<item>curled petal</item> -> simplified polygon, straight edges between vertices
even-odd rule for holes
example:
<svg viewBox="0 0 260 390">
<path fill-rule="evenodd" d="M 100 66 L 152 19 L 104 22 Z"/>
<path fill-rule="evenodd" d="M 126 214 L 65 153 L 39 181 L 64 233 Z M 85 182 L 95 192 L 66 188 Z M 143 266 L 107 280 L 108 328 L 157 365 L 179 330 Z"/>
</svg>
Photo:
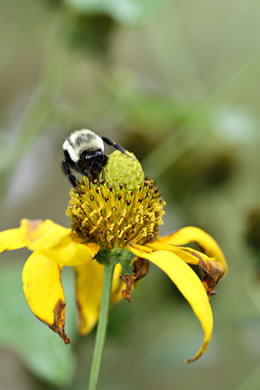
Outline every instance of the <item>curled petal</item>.
<svg viewBox="0 0 260 390">
<path fill-rule="evenodd" d="M 132 302 L 132 300 L 131 293 L 136 283 L 137 282 L 144 278 L 147 274 L 149 270 L 149 261 L 143 258 L 138 258 L 138 257 L 133 260 L 133 271 L 131 274 L 120 276 L 121 280 L 125 283 L 125 287 L 122 291 L 122 297 L 129 301 L 127 302 Z"/>
<path fill-rule="evenodd" d="M 184 245 L 192 242 L 196 242 L 202 249 L 207 256 L 214 258 L 222 263 L 226 274 L 227 270 L 227 264 L 224 255 L 222 251 L 215 240 L 208 234 L 202 230 L 196 227 L 189 226 L 181 229 L 166 236 L 161 237 L 156 240 L 156 242 L 161 243 L 172 245 Z"/>
<path fill-rule="evenodd" d="M 70 341 L 64 330 L 66 309 L 64 293 L 60 278 L 61 276 L 61 267 L 57 264 L 50 260 L 40 253 L 34 252 L 28 259 L 24 267 L 22 276 L 24 293 L 28 304 L 35 315 L 37 317 L 46 324 L 63 339 L 66 344 L 70 342 Z"/>
<path fill-rule="evenodd" d="M 78 310 L 78 328 L 80 334 L 86 334 L 92 330 L 98 319 L 101 301 L 103 281 L 103 276 L 104 266 L 93 259 L 89 264 L 80 266 L 74 267 L 76 275 L 76 295 Z M 114 271 L 112 286 L 111 301 L 111 305 L 117 302 L 121 297 L 121 289 L 122 283 L 120 279 L 120 275 L 122 270 L 121 266 L 117 264 Z"/>
<path fill-rule="evenodd" d="M 147 245 L 154 250 L 166 250 L 173 253 L 182 259 L 185 263 L 191 264 L 198 265 L 200 269 L 202 282 L 209 297 L 215 294 L 214 288 L 222 277 L 224 276 L 225 271 L 222 263 L 214 259 L 209 257 L 203 253 L 187 247 L 179 247 L 162 243 L 158 243 L 156 240 L 155 242 Z"/>
<path fill-rule="evenodd" d="M 197 250 L 186 247 L 179 247 L 164 243 L 158 242 L 158 240 L 150 244 L 147 244 L 148 247 L 154 250 L 165 250 L 173 253 L 180 257 L 181 259 L 187 263 L 192 264 L 198 265 L 201 262 L 214 261 L 214 259 L 210 257 L 209 257 L 203 253 L 198 251 Z"/>
<path fill-rule="evenodd" d="M 217 284 L 219 281 L 224 275 L 224 271 L 223 264 L 219 262 L 209 261 L 206 262 L 202 261 L 199 264 L 201 273 L 202 283 L 210 299 L 211 295 L 215 295 L 216 293 L 214 289 Z"/>
<path fill-rule="evenodd" d="M 193 358 L 186 362 L 191 362 L 198 359 L 206 350 L 210 339 L 213 327 L 213 317 L 207 294 L 200 280 L 194 271 L 174 253 L 162 250 L 151 253 L 143 252 L 134 248 L 130 249 L 136 256 L 143 257 L 147 259 L 156 265 L 170 277 L 170 278 L 189 303 L 200 322 L 204 333 L 204 340 L 202 346 Z"/>
<path fill-rule="evenodd" d="M 201 276 L 202 283 L 206 291 L 209 298 L 216 293 L 214 289 L 220 280 L 225 274 L 225 270 L 221 262 L 209 257 L 206 255 L 193 249 L 184 247 L 172 247 L 172 251 L 184 261 L 190 264 L 195 264 L 199 265 Z"/>
</svg>

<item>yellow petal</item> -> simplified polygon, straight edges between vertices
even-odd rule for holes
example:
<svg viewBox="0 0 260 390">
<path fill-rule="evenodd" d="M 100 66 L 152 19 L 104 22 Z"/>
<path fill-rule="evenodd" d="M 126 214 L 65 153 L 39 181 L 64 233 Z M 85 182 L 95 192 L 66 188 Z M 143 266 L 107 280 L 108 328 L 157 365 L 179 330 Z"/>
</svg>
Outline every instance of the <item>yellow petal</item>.
<svg viewBox="0 0 260 390">
<path fill-rule="evenodd" d="M 34 250 L 41 249 L 47 249 L 58 244 L 61 238 L 70 234 L 71 230 L 62 226 L 57 224 L 50 220 L 32 220 L 22 219 L 20 229 L 21 229 L 27 241 L 27 245 L 30 249 Z"/>
<path fill-rule="evenodd" d="M 125 283 L 120 279 L 120 277 L 122 273 L 122 268 L 120 264 L 116 264 L 114 271 L 113 278 L 112 286 L 111 299 L 111 306 L 118 302 L 119 301 L 123 298 L 122 293 L 125 287 Z"/>
<path fill-rule="evenodd" d="M 86 334 L 92 330 L 98 319 L 101 301 L 103 278 L 103 274 L 104 266 L 93 259 L 88 265 L 79 266 L 75 267 L 76 277 L 76 295 L 79 317 L 78 326 L 80 334 Z M 114 271 L 112 287 L 111 301 L 111 305 L 118 301 L 120 298 L 120 287 L 122 283 L 119 278 L 122 270 L 121 266 L 117 264 Z"/>
<path fill-rule="evenodd" d="M 147 259 L 156 265 L 167 274 L 189 303 L 200 322 L 204 333 L 204 339 L 203 344 L 200 349 L 194 357 L 187 362 L 190 362 L 196 360 L 204 353 L 207 348 L 211 335 L 213 327 L 213 320 L 212 313 L 207 294 L 200 280 L 194 271 L 176 255 L 170 252 L 161 250 L 156 252 L 150 253 L 143 252 L 134 248 L 130 249 L 136 256 L 143 257 Z"/>
<path fill-rule="evenodd" d="M 21 226 L 26 237 L 27 241 L 27 247 L 33 251 L 37 251 L 45 255 L 48 259 L 52 260 L 61 265 L 68 266 L 74 266 L 88 264 L 98 252 L 99 246 L 93 243 L 85 243 L 75 235 L 71 234 L 71 229 L 69 229 L 57 224 L 50 220 L 40 221 L 35 221 L 23 220 Z"/>
<path fill-rule="evenodd" d="M 61 265 L 66 266 L 74 266 L 85 265 L 89 263 L 98 252 L 99 246 L 95 244 L 85 244 L 77 242 L 73 240 L 68 236 L 60 240 L 58 244 L 52 248 L 39 250 L 43 254 L 51 260 Z"/>
<path fill-rule="evenodd" d="M 227 264 L 224 255 L 222 251 L 215 240 L 208 234 L 202 230 L 196 227 L 189 226 L 181 229 L 166 236 L 161 237 L 156 240 L 156 242 L 161 243 L 172 245 L 184 245 L 192 242 L 196 242 L 203 250 L 205 254 L 221 262 L 223 266 L 226 274 L 227 270 Z"/>
<path fill-rule="evenodd" d="M 214 261 L 216 260 L 210 257 L 209 257 L 203 253 L 198 251 L 197 250 L 186 247 L 179 247 L 163 243 L 161 243 L 156 240 L 155 242 L 150 244 L 146 244 L 148 247 L 154 250 L 165 250 L 171 252 L 175 254 L 187 263 L 196 265 L 203 261 L 206 262 L 210 261 Z"/>
<path fill-rule="evenodd" d="M 67 229 L 61 226 L 56 224 L 50 220 L 31 220 L 23 219 L 21 222 L 20 227 L 18 228 L 7 230 L 0 233 L 0 251 L 18 249 L 26 246 L 32 249 L 34 244 L 36 250 L 38 245 L 40 247 L 46 247 L 48 248 L 56 244 L 60 239 L 61 233 L 63 236 L 70 233 L 70 229 Z"/>
<path fill-rule="evenodd" d="M 10 229 L 5 231 L 0 232 L 0 253 L 7 250 L 13 250 L 21 248 L 26 246 L 26 241 L 22 231 L 19 227 L 14 229 Z"/>
<path fill-rule="evenodd" d="M 49 248 L 57 244 L 62 236 L 70 234 L 71 230 L 56 224 L 50 220 L 31 220 L 23 219 L 21 222 L 20 227 L 15 229 L 11 229 L 0 233 L 0 248 L 3 250 L 8 250 L 17 249 L 26 246 L 30 248 L 35 249 Z"/>
<path fill-rule="evenodd" d="M 34 252 L 28 259 L 24 267 L 22 276 L 24 293 L 28 304 L 33 312 L 40 320 L 46 324 L 55 332 L 57 332 L 67 345 L 70 341 L 64 330 L 66 308 L 63 288 L 61 282 L 61 267 L 41 254 L 36 252 Z"/>
<path fill-rule="evenodd" d="M 0 251 L 17 249 L 27 246 L 30 250 L 39 252 L 46 256 L 48 259 L 52 260 L 61 265 L 70 266 L 74 266 L 86 264 L 93 259 L 93 257 L 99 252 L 99 246 L 94 243 L 85 243 L 74 234 L 72 234 L 71 229 L 59 225 L 50 220 L 35 220 L 33 221 L 25 219 L 21 221 L 21 224 L 18 229 L 11 229 L 0 233 Z"/>
</svg>

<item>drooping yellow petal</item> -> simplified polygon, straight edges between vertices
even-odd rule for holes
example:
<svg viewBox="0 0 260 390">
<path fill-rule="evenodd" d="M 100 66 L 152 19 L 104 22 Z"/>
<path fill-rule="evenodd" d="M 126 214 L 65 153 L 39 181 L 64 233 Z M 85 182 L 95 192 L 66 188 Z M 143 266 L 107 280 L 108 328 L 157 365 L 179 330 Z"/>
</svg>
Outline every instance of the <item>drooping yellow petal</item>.
<svg viewBox="0 0 260 390">
<path fill-rule="evenodd" d="M 216 260 L 212 258 L 203 253 L 191 248 L 174 246 L 169 244 L 163 243 L 161 243 L 156 240 L 156 241 L 150 244 L 146 244 L 148 247 L 152 249 L 157 251 L 160 250 L 165 250 L 171 252 L 175 254 L 187 263 L 196 265 L 203 261 L 206 262 L 210 261 L 214 261 Z"/>
<path fill-rule="evenodd" d="M 88 244 L 84 244 L 71 239 L 71 237 L 67 236 L 60 240 L 60 242 L 55 246 L 51 248 L 44 250 L 44 249 L 39 251 L 50 259 L 58 264 L 65 266 L 74 266 L 85 265 L 89 263 L 94 257 L 98 252 L 99 246 L 93 243 Z"/>
<path fill-rule="evenodd" d="M 23 219 L 21 222 L 20 229 L 22 230 L 26 240 L 27 240 L 27 246 L 33 250 L 42 249 L 47 249 L 58 244 L 61 238 L 70 234 L 71 230 L 60 225 L 55 223 L 49 219 L 45 220 L 33 220 Z"/>
<path fill-rule="evenodd" d="M 189 303 L 200 322 L 204 333 L 204 340 L 202 346 L 193 358 L 187 361 L 190 362 L 196 360 L 204 353 L 207 348 L 211 335 L 213 327 L 213 317 L 207 294 L 200 280 L 196 274 L 186 263 L 173 253 L 162 250 L 151 253 L 143 252 L 134 248 L 129 249 L 137 256 L 146 258 L 157 266 L 166 273 Z"/>
<path fill-rule="evenodd" d="M 92 330 L 98 319 L 101 301 L 104 266 L 93 259 L 88 265 L 79 266 L 75 267 L 76 277 L 76 295 L 79 317 L 78 326 L 80 334 L 86 334 Z M 117 302 L 122 297 L 120 293 L 121 280 L 119 278 L 122 270 L 121 266 L 117 264 L 114 271 L 112 286 L 111 301 L 111 305 Z"/>
<path fill-rule="evenodd" d="M 161 243 L 172 245 L 184 245 L 193 242 L 195 242 L 203 249 L 204 253 L 210 257 L 214 258 L 222 263 L 226 274 L 227 270 L 227 264 L 224 255 L 222 251 L 215 240 L 208 234 L 204 231 L 196 227 L 189 226 L 181 229 L 166 236 L 161 237 L 156 240 L 156 242 Z"/>
<path fill-rule="evenodd" d="M 125 287 L 125 283 L 120 279 L 120 277 L 122 273 L 122 267 L 120 264 L 116 264 L 114 271 L 113 278 L 111 296 L 111 306 L 118 302 L 119 301 L 123 298 L 122 293 Z"/>
<path fill-rule="evenodd" d="M 61 266 L 50 260 L 40 253 L 34 252 L 28 259 L 24 267 L 22 275 L 24 293 L 28 304 L 33 312 L 40 320 L 46 324 L 55 332 L 57 332 L 67 345 L 70 341 L 64 330 L 66 309 L 64 293 L 61 281 Z"/>
<path fill-rule="evenodd" d="M 60 238 L 66 235 L 70 234 L 71 230 L 56 224 L 50 220 L 31 220 L 23 219 L 21 223 L 19 228 L 11 229 L 1 232 L 0 233 L 0 252 L 7 250 L 11 250 L 18 249 L 23 247 L 27 247 L 33 250 L 38 248 L 49 248 L 55 245 L 59 242 Z"/>
<path fill-rule="evenodd" d="M 86 244 L 74 234 L 72 234 L 71 229 L 69 229 L 57 224 L 50 220 L 40 221 L 35 221 L 23 220 L 21 224 L 21 229 L 26 239 L 27 246 L 30 250 L 39 252 L 46 256 L 49 259 L 61 265 L 68 266 L 74 266 L 88 264 L 98 252 L 99 246 L 93 243 Z"/>
<path fill-rule="evenodd" d="M 202 283 L 209 297 L 215 294 L 214 288 L 218 283 L 220 279 L 224 276 L 225 272 L 223 265 L 221 262 L 213 258 L 209 257 L 205 254 L 191 248 L 185 247 L 180 247 L 159 242 L 155 241 L 154 243 L 147 244 L 148 247 L 154 251 L 159 250 L 165 250 L 175 254 L 185 262 L 191 264 L 198 265 L 200 269 Z"/>
<path fill-rule="evenodd" d="M 59 225 L 50 220 L 34 220 L 34 221 L 23 219 L 19 228 L 7 230 L 0 233 L 0 253 L 6 250 L 12 250 L 26 247 L 31 250 L 39 252 L 46 256 L 48 259 L 52 260 L 61 265 L 72 266 L 87 264 L 99 252 L 99 246 L 94 243 L 85 243 L 74 234 L 72 234 L 71 229 Z"/>
<path fill-rule="evenodd" d="M 26 246 L 26 241 L 22 231 L 20 228 L 14 228 L 16 229 L 11 229 L 0 232 L 0 253 L 5 251 L 8 250 L 13 250 L 22 248 Z"/>
</svg>

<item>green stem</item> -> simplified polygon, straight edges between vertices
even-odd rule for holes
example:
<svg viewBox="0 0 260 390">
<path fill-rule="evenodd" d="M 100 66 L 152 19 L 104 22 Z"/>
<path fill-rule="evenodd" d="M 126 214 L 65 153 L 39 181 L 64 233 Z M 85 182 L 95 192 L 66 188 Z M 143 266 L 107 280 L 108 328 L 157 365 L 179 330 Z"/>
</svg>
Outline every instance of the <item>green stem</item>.
<svg viewBox="0 0 260 390">
<path fill-rule="evenodd" d="M 88 390 L 97 390 L 99 375 L 102 361 L 105 339 L 108 321 L 108 317 L 109 313 L 111 292 L 113 273 L 115 265 L 114 262 L 104 262 L 104 275 L 102 293 L 101 305 L 97 330 L 95 346 L 94 351 L 91 368 L 90 374 L 89 385 Z"/>
</svg>

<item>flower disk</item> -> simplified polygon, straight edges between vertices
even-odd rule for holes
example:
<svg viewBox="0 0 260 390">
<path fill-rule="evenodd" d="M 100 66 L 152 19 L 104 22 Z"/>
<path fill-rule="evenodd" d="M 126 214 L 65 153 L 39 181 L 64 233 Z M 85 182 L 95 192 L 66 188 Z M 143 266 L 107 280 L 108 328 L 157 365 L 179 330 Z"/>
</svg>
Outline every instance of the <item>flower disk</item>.
<svg viewBox="0 0 260 390">
<path fill-rule="evenodd" d="M 162 223 L 163 207 L 165 204 L 153 182 L 149 180 L 145 180 L 143 184 L 138 186 L 133 190 L 128 190 L 124 185 L 120 185 L 116 191 L 113 187 L 102 182 L 91 184 L 90 189 L 88 180 L 85 177 L 78 187 L 78 191 L 71 190 L 70 194 L 71 198 L 67 211 L 67 215 L 72 219 L 72 230 L 88 242 L 94 242 L 102 245 L 108 248 L 120 247 L 121 248 L 125 247 L 130 243 L 143 244 L 153 240 L 158 234 L 159 227 Z"/>
<path fill-rule="evenodd" d="M 104 179 L 94 181 L 90 186 L 88 179 L 85 176 L 76 190 L 72 189 L 70 192 L 71 199 L 67 210 L 67 215 L 72 219 L 72 230 L 87 242 L 93 242 L 109 249 L 116 247 L 122 248 L 130 244 L 144 244 L 153 240 L 158 234 L 159 227 L 162 223 L 162 217 L 164 213 L 163 208 L 165 204 L 152 180 L 143 180 L 143 172 L 140 164 L 133 154 L 126 155 L 116 151 L 109 156 L 109 159 L 104 171 Z"/>
</svg>

